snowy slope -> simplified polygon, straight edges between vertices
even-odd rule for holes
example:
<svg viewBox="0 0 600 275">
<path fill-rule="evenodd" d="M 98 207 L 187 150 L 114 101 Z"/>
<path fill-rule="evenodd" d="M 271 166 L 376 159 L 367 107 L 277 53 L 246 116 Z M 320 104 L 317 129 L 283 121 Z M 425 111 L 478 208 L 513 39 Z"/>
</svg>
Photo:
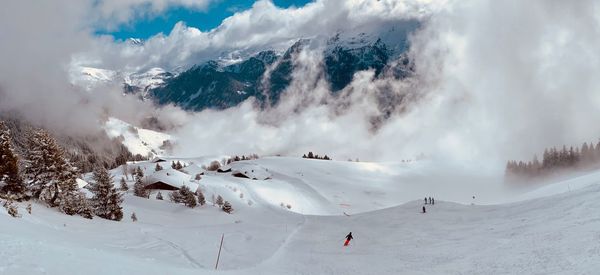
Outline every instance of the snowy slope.
<svg viewBox="0 0 600 275">
<path fill-rule="evenodd" d="M 118 72 L 110 70 L 97 68 L 82 66 L 72 66 L 69 71 L 70 82 L 74 85 L 81 87 L 88 91 L 97 86 L 105 84 L 113 83 L 118 80 L 119 76 Z"/>
<path fill-rule="evenodd" d="M 137 72 L 127 72 L 84 66 L 72 65 L 69 70 L 69 75 L 70 81 L 73 85 L 81 87 L 88 91 L 99 86 L 109 84 L 130 86 L 126 91 L 133 92 L 137 90 L 141 91 L 144 98 L 147 92 L 148 91 L 164 84 L 165 80 L 174 76 L 173 74 L 165 71 L 164 69 L 156 67 L 145 71 Z"/>
<path fill-rule="evenodd" d="M 435 177 L 428 178 L 432 170 L 427 163 L 359 163 L 283 158 L 267 158 L 241 162 L 232 166 L 265 168 L 273 175 L 271 180 L 256 180 L 234 177 L 230 174 L 202 171 L 201 166 L 217 158 L 204 157 L 185 159 L 169 158 L 160 165 L 167 166 L 172 160 L 187 164 L 188 174 L 205 173 L 197 182 L 207 198 L 208 205 L 192 209 L 166 201 L 156 200 L 154 192 L 149 199 L 138 198 L 127 192 L 124 205 L 125 219 L 120 222 L 111 222 L 97 218 L 90 220 L 63 215 L 36 203 L 31 216 L 20 205 L 21 219 L 13 219 L 0 210 L 0 274 L 320 274 L 594 274 L 600 267 L 598 259 L 600 220 L 594 210 L 600 209 L 600 172 L 554 184 L 556 191 L 566 184 L 571 186 L 570 192 L 560 193 L 540 190 L 530 192 L 527 199 L 516 203 L 489 205 L 456 204 L 445 197 L 444 184 Z M 233 204 L 234 214 L 226 214 L 210 204 L 212 195 L 220 195 Z M 436 206 L 427 206 L 428 214 L 420 214 L 424 189 L 436 194 Z M 144 169 L 147 178 L 152 176 L 155 162 L 128 163 L 130 169 L 138 165 Z M 213 271 L 221 233 L 225 236 L 218 272 Z M 343 238 L 351 230 L 355 238 L 349 247 L 342 247 Z M 457 188 L 471 188 L 470 184 L 448 179 Z M 122 168 L 112 171 L 117 183 L 122 175 Z M 134 223 L 128 218 L 133 211 L 140 220 Z M 280 202 L 293 204 L 291 209 L 280 206 Z M 507 192 L 504 199 L 514 195 Z M 325 215 L 306 215 L 298 213 L 321 214 Z M 421 191 L 416 185 L 425 185 Z M 133 184 L 130 175 L 127 183 Z M 162 196 L 168 198 L 166 190 Z"/>
<path fill-rule="evenodd" d="M 154 131 L 133 126 L 121 120 L 111 117 L 106 121 L 104 128 L 109 137 L 114 138 L 122 137 L 122 142 L 128 149 L 131 153 L 146 156 L 163 155 L 166 153 L 162 148 L 163 142 L 171 139 L 171 136 L 167 134 Z"/>
</svg>

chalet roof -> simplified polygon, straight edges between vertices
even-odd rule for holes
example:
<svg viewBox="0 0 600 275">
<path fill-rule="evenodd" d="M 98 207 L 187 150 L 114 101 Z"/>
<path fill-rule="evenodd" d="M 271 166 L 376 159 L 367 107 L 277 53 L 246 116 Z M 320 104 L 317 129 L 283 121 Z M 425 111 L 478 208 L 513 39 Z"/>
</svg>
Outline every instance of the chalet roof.
<svg viewBox="0 0 600 275">
<path fill-rule="evenodd" d="M 190 175 L 184 173 L 173 169 L 165 169 L 154 173 L 149 176 L 147 183 L 148 185 L 156 183 L 161 182 L 174 187 L 178 189 L 183 186 L 187 186 L 191 190 L 194 192 L 198 189 L 199 185 L 193 181 Z"/>
</svg>

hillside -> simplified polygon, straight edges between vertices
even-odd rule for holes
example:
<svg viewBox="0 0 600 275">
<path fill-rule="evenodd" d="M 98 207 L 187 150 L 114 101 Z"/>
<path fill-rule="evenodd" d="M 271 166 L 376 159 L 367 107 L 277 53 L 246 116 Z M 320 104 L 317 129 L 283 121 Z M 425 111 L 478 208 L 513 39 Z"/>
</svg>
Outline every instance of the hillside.
<svg viewBox="0 0 600 275">
<path fill-rule="evenodd" d="M 600 224 L 592 210 L 599 208 L 600 178 L 597 173 L 569 182 L 557 182 L 555 186 L 572 185 L 571 192 L 563 193 L 538 191 L 529 193 L 527 200 L 507 204 L 481 205 L 459 204 L 444 196 L 440 184 L 429 183 L 430 193 L 397 186 L 397 176 L 405 174 L 408 185 L 411 177 L 427 170 L 429 165 L 420 163 L 404 164 L 355 163 L 284 158 L 266 158 L 232 164 L 233 169 L 258 173 L 258 168 L 271 173 L 272 179 L 256 180 L 234 177 L 229 173 L 208 172 L 198 181 L 209 203 L 205 206 L 192 209 L 166 201 L 145 199 L 126 194 L 124 208 L 126 219 L 120 222 L 67 216 L 35 203 L 32 216 L 20 208 L 23 218 L 15 219 L 2 212 L 0 216 L 1 270 L 8 274 L 173 274 L 217 274 L 476 274 L 536 273 L 553 274 L 592 274 L 600 265 L 595 258 L 600 247 L 596 232 Z M 172 161 L 179 161 L 187 165 L 188 173 L 194 174 L 214 157 L 188 159 L 166 158 L 165 167 Z M 211 194 L 219 194 L 232 203 L 235 210 L 229 215 L 210 205 Z M 428 213 L 420 213 L 423 196 L 436 193 L 436 205 L 427 207 Z M 221 234 L 225 236 L 218 272 L 213 271 Z M 343 238 L 351 230 L 355 238 L 349 247 L 342 247 Z M 150 176 L 155 163 L 141 162 L 128 166 L 142 166 Z M 290 199 L 291 209 L 279 206 L 281 199 Z M 127 217 L 136 212 L 139 221 L 134 223 Z M 460 182 L 452 182 L 454 189 L 465 188 Z M 111 172 L 120 179 L 122 169 L 115 169 Z M 578 181 L 588 181 L 576 190 Z M 341 205 L 342 200 L 350 205 Z"/>
</svg>

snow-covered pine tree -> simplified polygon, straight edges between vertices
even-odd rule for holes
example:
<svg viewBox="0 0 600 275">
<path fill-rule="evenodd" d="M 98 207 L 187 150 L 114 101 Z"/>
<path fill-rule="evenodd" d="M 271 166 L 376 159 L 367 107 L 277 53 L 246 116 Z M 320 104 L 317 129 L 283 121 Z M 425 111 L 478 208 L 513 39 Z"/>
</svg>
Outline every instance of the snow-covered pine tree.
<svg viewBox="0 0 600 275">
<path fill-rule="evenodd" d="M 123 201 L 122 196 L 113 185 L 113 178 L 105 168 L 100 168 L 93 172 L 93 176 L 94 182 L 91 186 L 90 190 L 94 195 L 91 200 L 94 213 L 99 217 L 111 220 L 119 221 L 123 218 L 123 214 L 121 204 Z"/>
<path fill-rule="evenodd" d="M 180 170 L 184 167 L 183 166 L 180 161 L 177 161 L 175 167 L 176 170 Z"/>
<path fill-rule="evenodd" d="M 204 195 L 200 189 L 197 190 L 198 203 L 202 206 L 206 204 L 205 196 Z"/>
<path fill-rule="evenodd" d="M 163 167 L 159 165 L 161 164 L 157 163 L 155 167 L 155 171 L 159 171 L 163 170 Z"/>
<path fill-rule="evenodd" d="M 219 195 L 218 195 L 216 200 L 216 204 L 220 206 L 221 207 L 223 206 L 224 202 L 223 198 Z"/>
<path fill-rule="evenodd" d="M 139 166 L 138 165 L 135 171 L 135 175 L 133 175 L 141 178 L 145 177 L 144 176 L 144 173 L 141 167 Z"/>
<path fill-rule="evenodd" d="M 188 190 L 185 195 L 185 205 L 191 208 L 193 208 L 197 206 L 197 203 L 195 194 L 188 189 L 190 188 L 184 187 L 181 189 L 185 189 L 184 188 Z"/>
<path fill-rule="evenodd" d="M 134 185 L 134 195 L 139 197 L 148 198 L 149 194 L 149 191 L 146 189 L 141 177 L 137 173 Z"/>
<path fill-rule="evenodd" d="M 121 177 L 120 184 L 120 190 L 125 192 L 129 190 L 129 188 L 126 181 L 124 177 Z"/>
<path fill-rule="evenodd" d="M 195 196 L 193 192 L 186 186 L 182 186 L 178 191 L 175 191 L 170 194 L 170 198 L 172 202 L 178 203 L 182 203 L 191 208 L 194 208 L 197 204 Z"/>
<path fill-rule="evenodd" d="M 173 160 L 171 166 L 172 169 L 176 169 L 177 167 L 175 162 Z"/>
<path fill-rule="evenodd" d="M 30 189 L 34 198 L 41 200 L 51 207 L 55 207 L 59 205 L 62 198 L 78 190 L 76 182 L 77 174 L 77 170 L 64 156 L 64 152 L 49 133 L 40 129 L 28 134 L 27 166 L 26 164 L 25 173 L 30 183 Z"/>
<path fill-rule="evenodd" d="M 225 201 L 222 207 L 222 210 L 227 213 L 230 214 L 233 210 L 233 209 L 231 205 L 228 201 Z"/>
<path fill-rule="evenodd" d="M 10 130 L 6 126 L 4 122 L 0 120 L 0 185 L 2 193 L 7 199 L 19 201 L 25 197 L 26 188 L 21 177 L 20 177 L 18 165 L 18 159 L 14 151 L 10 134 Z"/>
<path fill-rule="evenodd" d="M 20 218 L 22 216 L 18 213 L 18 209 L 17 206 L 14 205 L 12 201 L 8 200 L 3 202 L 3 206 L 7 211 L 7 213 L 11 216 L 16 218 Z"/>
<path fill-rule="evenodd" d="M 69 192 L 63 195 L 62 199 L 61 199 L 59 207 L 62 212 L 68 215 L 73 215 L 78 214 L 85 218 L 92 219 L 93 216 L 91 207 L 89 206 L 83 193 L 78 191 L 73 192 Z"/>
<path fill-rule="evenodd" d="M 156 199 L 159 200 L 163 200 L 163 197 L 160 191 L 159 191 L 156 196 Z"/>
</svg>

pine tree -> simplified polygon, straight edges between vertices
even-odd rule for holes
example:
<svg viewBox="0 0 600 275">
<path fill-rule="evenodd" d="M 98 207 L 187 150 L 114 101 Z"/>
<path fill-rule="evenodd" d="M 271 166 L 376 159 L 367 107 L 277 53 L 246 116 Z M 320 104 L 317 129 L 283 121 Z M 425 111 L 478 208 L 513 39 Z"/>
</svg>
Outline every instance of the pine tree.
<svg viewBox="0 0 600 275">
<path fill-rule="evenodd" d="M 124 177 L 121 177 L 120 184 L 120 190 L 125 192 L 129 190 L 129 188 L 126 181 Z"/>
<path fill-rule="evenodd" d="M 30 187 L 33 197 L 39 199 L 52 207 L 58 206 L 62 198 L 74 192 L 77 192 L 78 187 L 76 183 L 77 171 L 64 156 L 64 151 L 58 145 L 54 139 L 50 134 L 43 130 L 37 130 L 28 135 L 28 145 L 27 164 L 25 172 L 30 182 Z"/>
<path fill-rule="evenodd" d="M 78 192 L 72 192 L 66 193 L 60 202 L 59 209 L 64 213 L 68 215 L 72 215 L 79 214 L 85 218 L 92 219 L 93 216 L 91 207 L 88 205 L 84 193 Z"/>
<path fill-rule="evenodd" d="M 21 216 L 18 212 L 18 210 L 17 206 L 14 205 L 12 201 L 8 200 L 3 203 L 3 207 L 7 210 L 7 213 L 11 216 L 16 218 L 20 218 Z"/>
<path fill-rule="evenodd" d="M 177 167 L 176 163 L 173 161 L 172 162 L 171 167 L 172 169 L 176 169 Z"/>
<path fill-rule="evenodd" d="M 4 184 L 1 191 L 10 199 L 20 201 L 25 197 L 26 188 L 22 179 L 19 174 L 18 159 L 13 148 L 9 130 L 6 126 L 3 121 L 0 121 L 0 185 Z"/>
<path fill-rule="evenodd" d="M 205 196 L 204 195 L 200 189 L 197 190 L 198 203 L 202 206 L 206 204 Z"/>
<path fill-rule="evenodd" d="M 136 177 L 134 185 L 134 195 L 139 197 L 148 198 L 149 194 L 149 191 L 146 189 L 141 177 L 138 175 L 136 175 Z"/>
<path fill-rule="evenodd" d="M 159 191 L 156 196 L 156 199 L 159 200 L 163 200 L 163 197 L 160 191 Z"/>
<path fill-rule="evenodd" d="M 581 151 L 581 158 L 584 162 L 588 162 L 591 160 L 590 151 L 589 147 L 588 146 L 587 142 L 585 142 L 582 144 Z"/>
<path fill-rule="evenodd" d="M 100 168 L 93 172 L 94 185 L 92 183 L 90 190 L 94 195 L 91 200 L 94 213 L 101 218 L 112 220 L 119 221 L 123 218 L 123 214 L 121 204 L 123 201 L 122 196 L 113 185 L 113 178 L 105 168 Z"/>
<path fill-rule="evenodd" d="M 218 195 L 216 200 L 216 204 L 220 206 L 221 207 L 224 203 L 224 202 L 223 198 L 219 195 Z"/>
<path fill-rule="evenodd" d="M 222 207 L 222 210 L 227 213 L 230 214 L 233 210 L 233 209 L 231 205 L 228 201 L 225 201 Z"/>
<path fill-rule="evenodd" d="M 159 166 L 161 165 L 157 163 L 155 167 L 155 171 L 159 171 L 163 170 L 162 166 Z"/>
<path fill-rule="evenodd" d="M 144 173 L 141 167 L 139 166 L 138 165 L 135 172 L 135 176 L 142 178 L 144 177 Z"/>
<path fill-rule="evenodd" d="M 175 169 L 178 170 L 179 170 L 183 169 L 183 165 L 179 162 L 181 161 L 177 161 L 176 166 L 175 164 Z"/>
<path fill-rule="evenodd" d="M 313 152 L 309 152 L 307 158 L 312 159 L 314 158 Z"/>
<path fill-rule="evenodd" d="M 197 204 L 195 196 L 193 192 L 186 186 L 182 186 L 178 191 L 175 191 L 170 194 L 170 198 L 172 202 L 178 203 L 182 203 L 191 208 L 193 208 L 198 205 Z"/>
</svg>

